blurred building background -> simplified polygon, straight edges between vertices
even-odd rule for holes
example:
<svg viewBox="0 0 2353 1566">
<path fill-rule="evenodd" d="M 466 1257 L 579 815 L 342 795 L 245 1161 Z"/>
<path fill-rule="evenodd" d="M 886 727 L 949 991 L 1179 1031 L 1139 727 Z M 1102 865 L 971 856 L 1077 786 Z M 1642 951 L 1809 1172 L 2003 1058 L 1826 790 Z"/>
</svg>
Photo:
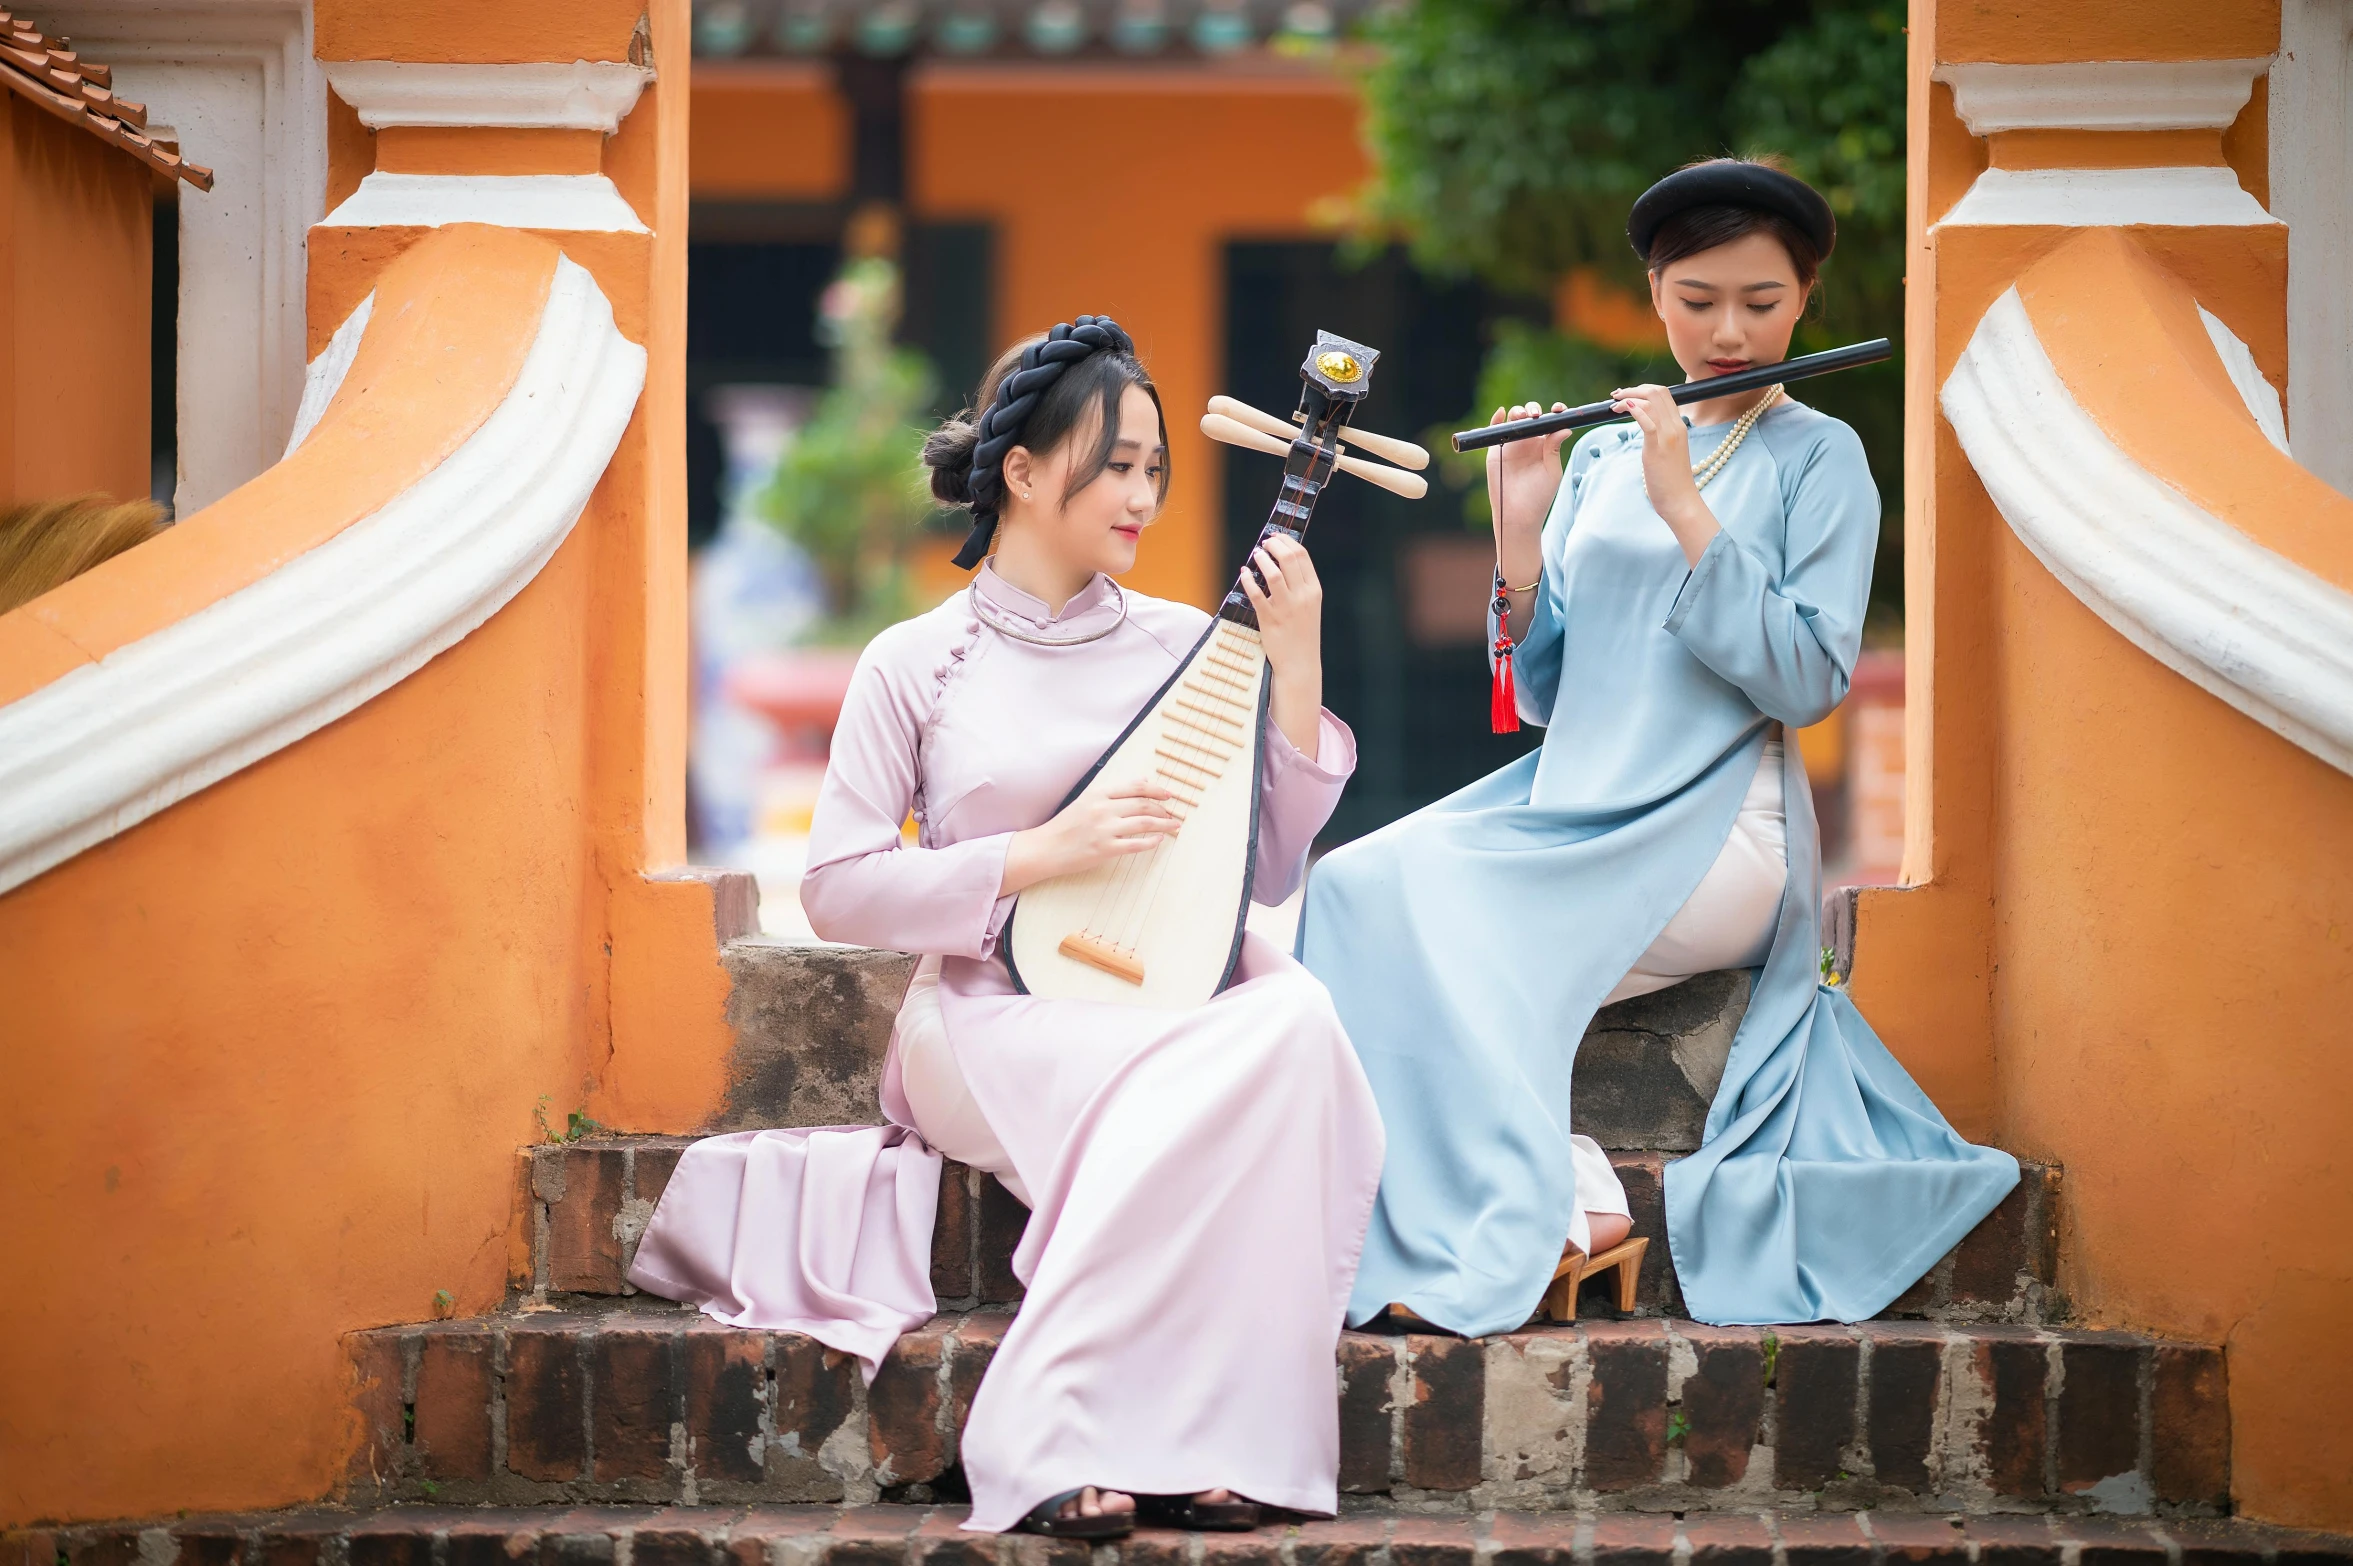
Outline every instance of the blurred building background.
<svg viewBox="0 0 2353 1566">
<path fill-rule="evenodd" d="M 1323 327 L 1384 351 L 1365 426 L 1434 444 L 1475 409 L 1491 354 L 1562 326 L 1638 365 L 1656 349 L 1646 304 L 1586 267 L 1547 287 L 1506 288 L 1472 270 L 1426 267 L 1359 219 L 1369 163 L 1364 0 L 883 0 L 699 0 L 695 8 L 689 297 L 689 486 L 697 552 L 694 829 L 699 857 L 759 870 L 770 927 L 799 929 L 792 892 L 829 721 L 863 626 L 833 618 L 806 557 L 773 525 L 762 487 L 838 366 L 820 328 L 820 301 L 851 255 L 881 256 L 899 268 L 899 339 L 929 360 L 934 416 L 962 406 L 998 348 L 1078 312 L 1110 313 L 1133 333 L 1169 408 L 1174 478 L 1170 504 L 1128 585 L 1207 606 L 1224 590 L 1272 501 L 1275 462 L 1207 442 L 1194 423 L 1212 393 L 1279 410 L 1294 401 L 1301 348 Z M 1335 843 L 1373 829 L 1506 763 L 1542 737 L 1489 733 L 1483 616 L 1492 546 L 1468 464 L 1417 504 L 1353 482 L 1334 488 L 1309 539 L 1326 586 L 1327 701 L 1357 732 L 1361 765 L 1328 834 Z M 1882 656 L 1872 699 L 1896 720 L 1834 721 L 1806 741 L 1837 856 L 1888 877 L 1901 836 L 1901 669 Z M 948 561 L 964 527 L 941 519 L 908 548 L 902 602 L 928 608 L 963 583 Z M 1897 776 L 1849 780 L 1865 757 L 1893 758 Z M 1528 386 L 1525 395 L 1587 397 L 1582 384 Z M 1573 360 L 1552 373 L 1607 376 L 1604 366 Z"/>
</svg>

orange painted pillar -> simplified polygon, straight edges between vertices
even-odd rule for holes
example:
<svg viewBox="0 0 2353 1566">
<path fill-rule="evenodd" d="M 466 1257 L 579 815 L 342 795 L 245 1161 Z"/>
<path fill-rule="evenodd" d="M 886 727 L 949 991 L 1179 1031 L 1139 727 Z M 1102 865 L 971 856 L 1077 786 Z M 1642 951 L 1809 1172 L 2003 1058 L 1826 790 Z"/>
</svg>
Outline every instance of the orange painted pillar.
<svg viewBox="0 0 2353 1566">
<path fill-rule="evenodd" d="M 2268 213 L 2268 69 L 2281 42 L 2279 7 L 2166 0 L 2059 0 L 2024 12 L 1993 0 L 1913 0 L 1911 21 L 1905 889 L 1864 893 L 1858 920 L 1853 993 L 1892 1048 L 1963 1130 L 2063 1168 L 2061 1286 L 2083 1320 L 2226 1346 L 2233 1501 L 2245 1515 L 2308 1525 L 2353 1527 L 2353 1441 L 2337 1415 L 2353 1386 L 2340 1332 L 2353 1309 L 2353 1200 L 2340 1152 L 2353 1098 L 2343 1019 L 2352 1010 L 2353 784 L 2322 739 L 2303 742 L 2234 696 L 2230 659 L 2211 669 L 2109 595 L 2099 575 L 2178 546 L 2136 525 L 2061 571 L 2051 527 L 2114 525 L 2132 496 L 2057 506 L 2043 476 L 2118 460 L 2159 473 L 2150 504 L 2204 507 L 2218 549 L 2277 552 L 2337 592 L 2353 587 L 2352 512 L 2265 442 L 2254 421 L 2287 384 L 2286 229 Z M 2059 388 L 2028 408 L 1969 402 L 1996 372 Z M 2035 466 L 2005 454 L 2004 420 L 2075 445 Z M 2212 418 L 2182 425 L 2185 401 L 2213 396 Z M 2277 609 L 2249 598 L 2245 623 L 2276 625 Z M 2091 434 L 2054 418 L 2087 409 Z"/>
</svg>

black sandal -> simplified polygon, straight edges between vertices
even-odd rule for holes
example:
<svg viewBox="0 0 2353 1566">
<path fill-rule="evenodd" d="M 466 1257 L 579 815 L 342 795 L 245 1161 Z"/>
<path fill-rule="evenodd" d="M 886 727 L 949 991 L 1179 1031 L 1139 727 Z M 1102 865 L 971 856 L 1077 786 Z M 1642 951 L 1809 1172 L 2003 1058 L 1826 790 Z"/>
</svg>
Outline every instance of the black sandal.
<svg viewBox="0 0 2353 1566">
<path fill-rule="evenodd" d="M 1052 1537 L 1093 1541 L 1123 1538 L 1134 1532 L 1135 1514 L 1130 1512 L 1060 1517 L 1060 1508 L 1081 1498 L 1086 1488 L 1094 1488 L 1101 1495 L 1101 1486 L 1070 1490 L 1051 1497 L 1030 1510 L 1016 1526 L 1016 1530 Z"/>
<path fill-rule="evenodd" d="M 1258 1503 L 1237 1499 L 1220 1502 L 1203 1502 L 1196 1495 L 1168 1496 L 1141 1495 L 1136 1498 L 1138 1519 L 1148 1525 L 1193 1531 L 1250 1532 L 1261 1525 L 1261 1509 Z"/>
</svg>

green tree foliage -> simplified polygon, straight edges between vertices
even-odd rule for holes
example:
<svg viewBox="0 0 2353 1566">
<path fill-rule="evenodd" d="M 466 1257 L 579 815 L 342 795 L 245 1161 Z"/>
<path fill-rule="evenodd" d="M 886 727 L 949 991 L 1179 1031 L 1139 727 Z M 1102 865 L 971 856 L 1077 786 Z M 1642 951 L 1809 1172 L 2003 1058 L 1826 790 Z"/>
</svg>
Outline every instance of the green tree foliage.
<svg viewBox="0 0 2353 1566">
<path fill-rule="evenodd" d="M 905 554 L 934 509 L 920 462 L 926 415 L 935 393 L 936 376 L 924 354 L 893 344 L 901 307 L 899 268 L 887 259 L 865 257 L 850 261 L 820 299 L 818 333 L 833 355 L 834 380 L 785 451 L 759 503 L 759 512 L 808 552 L 826 589 L 828 613 L 823 638 L 857 644 L 910 612 Z"/>
<path fill-rule="evenodd" d="M 1630 204 L 1658 176 L 1691 160 L 1730 153 L 1778 153 L 1827 196 L 1840 223 L 1839 242 L 1793 353 L 1900 332 L 1904 254 L 1905 6 L 1898 0 L 1416 0 L 1371 24 L 1381 55 L 1367 75 L 1368 131 L 1377 171 L 1359 206 L 1371 235 L 1403 237 L 1418 265 L 1444 276 L 1474 275 L 1508 292 L 1545 293 L 1570 269 L 1589 266 L 1630 289 L 1646 285 L 1623 228 Z M 1552 333 L 1505 327 L 1488 355 L 1475 417 L 1513 399 L 1589 401 L 1641 361 Z M 1900 601 L 1901 372 L 1895 363 L 1812 382 L 1800 395 L 1858 428 L 1888 501 L 1878 594 L 1889 606 Z"/>
</svg>

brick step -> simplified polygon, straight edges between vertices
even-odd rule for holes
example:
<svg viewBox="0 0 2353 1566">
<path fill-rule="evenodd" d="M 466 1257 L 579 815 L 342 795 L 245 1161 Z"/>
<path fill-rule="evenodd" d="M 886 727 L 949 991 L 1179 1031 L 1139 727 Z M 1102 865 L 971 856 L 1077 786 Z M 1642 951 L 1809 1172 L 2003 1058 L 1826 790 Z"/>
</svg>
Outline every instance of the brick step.
<svg viewBox="0 0 2353 1566">
<path fill-rule="evenodd" d="M 1426 1516 L 1386 1509 L 1347 1512 L 1335 1520 L 1269 1524 L 1248 1535 L 1190 1535 L 1148 1529 L 1096 1550 L 1068 1541 L 961 1533 L 965 1507 L 875 1506 L 486 1508 L 476 1511 L 430 1506 L 190 1518 L 152 1524 L 116 1524 L 0 1534 L 0 1566 L 556 1566 L 1067 1566 L 2342 1566 L 2353 1557 L 2353 1539 L 2225 1520 L 2143 1521 L 2112 1518 L 1753 1510 L 1705 1516 L 1497 1512 L 1468 1516 Z"/>
<path fill-rule="evenodd" d="M 2069 1512 L 2215 1512 L 2229 1497 L 2229 1426 L 2221 1351 L 2114 1332 L 1879 1322 L 1854 1327 L 1714 1328 L 1654 1320 L 1585 1323 L 1475 1341 L 1428 1335 L 1345 1333 L 1336 1358 L 1344 1491 L 1434 1509 L 1718 1509 L 1770 1504 Z M 603 1501 L 869 1502 L 958 1499 L 958 1430 L 1011 1316 L 1002 1311 L 944 1314 L 903 1340 L 867 1388 L 852 1361 L 799 1334 L 727 1329 L 679 1307 L 643 1299 L 360 1332 L 350 1339 L 366 1442 L 354 1465 L 353 1498 L 516 1504 Z"/>
<path fill-rule="evenodd" d="M 626 1294 L 625 1273 L 647 1221 L 691 1137 L 614 1137 L 526 1148 L 523 1179 L 531 1206 L 532 1274 L 518 1285 L 532 1297 Z M 2039 1324 L 2065 1320 L 2064 1303 L 2054 1294 L 2060 1170 L 2029 1164 L 2017 1189 L 1887 1313 L 1890 1318 Z M 1009 1263 L 1028 1213 L 996 1180 L 952 1162 L 945 1167 L 933 1254 L 934 1290 L 943 1309 L 1012 1304 L 1022 1295 Z M 1621 1152 L 1610 1155 L 1629 1197 L 1637 1233 L 1653 1237 L 1639 1285 L 1635 1316 L 1671 1318 L 1683 1310 L 1664 1230 L 1661 1153 Z M 1614 1318 L 1606 1279 L 1587 1286 L 1580 1313 Z"/>
<path fill-rule="evenodd" d="M 728 943 L 722 955 L 733 985 L 728 1014 L 735 1034 L 726 1102 L 711 1130 L 876 1123 L 877 1083 L 892 1024 L 916 959 L 901 953 L 754 937 Z M 1689 1152 L 1699 1145 L 1706 1115 L 1748 1000 L 1750 980 L 1744 971 L 1702 974 L 1665 990 L 1600 1009 L 1579 1045 L 1572 1083 L 1573 1127 L 1611 1150 Z"/>
</svg>

